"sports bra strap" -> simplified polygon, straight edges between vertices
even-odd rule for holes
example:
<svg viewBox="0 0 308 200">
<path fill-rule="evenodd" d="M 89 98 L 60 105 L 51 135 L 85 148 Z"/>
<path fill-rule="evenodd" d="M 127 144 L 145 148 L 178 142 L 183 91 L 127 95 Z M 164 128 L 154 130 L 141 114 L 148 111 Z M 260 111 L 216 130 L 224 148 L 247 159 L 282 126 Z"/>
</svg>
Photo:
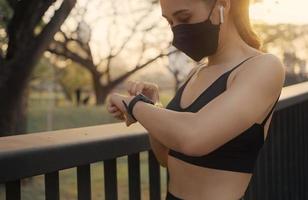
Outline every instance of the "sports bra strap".
<svg viewBox="0 0 308 200">
<path fill-rule="evenodd" d="M 264 126 L 271 114 L 275 107 L 275 106 L 277 103 L 279 99 L 280 95 L 279 95 L 276 101 L 272 107 L 270 111 L 265 118 L 261 124 L 263 128 Z"/>
<path fill-rule="evenodd" d="M 181 87 L 185 87 L 185 86 L 194 74 L 199 72 L 202 67 L 202 65 L 198 66 L 200 67 L 196 67 L 192 69 L 192 70 L 188 75 L 188 77 L 180 87 L 181 89 Z M 256 57 L 256 54 L 255 56 L 251 56 L 245 59 L 238 64 L 234 67 L 230 69 L 221 75 L 224 76 L 222 75 L 227 75 L 229 74 L 235 69 L 240 66 L 245 62 L 251 58 Z"/>
<path fill-rule="evenodd" d="M 247 58 L 242 61 L 230 70 L 228 72 L 230 73 L 234 70 L 240 66 L 245 62 L 249 60 L 250 58 L 257 57 L 255 56 L 251 56 Z"/>
</svg>

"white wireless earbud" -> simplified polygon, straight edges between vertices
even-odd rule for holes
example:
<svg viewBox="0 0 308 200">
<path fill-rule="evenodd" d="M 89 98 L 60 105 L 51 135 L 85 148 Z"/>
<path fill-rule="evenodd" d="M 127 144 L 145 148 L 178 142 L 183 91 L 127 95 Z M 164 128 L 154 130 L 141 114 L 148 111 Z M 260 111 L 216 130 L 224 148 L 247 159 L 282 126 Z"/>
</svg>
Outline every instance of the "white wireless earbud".
<svg viewBox="0 0 308 200">
<path fill-rule="evenodd" d="M 219 7 L 220 13 L 220 22 L 223 23 L 224 21 L 224 7 L 222 6 Z"/>
</svg>

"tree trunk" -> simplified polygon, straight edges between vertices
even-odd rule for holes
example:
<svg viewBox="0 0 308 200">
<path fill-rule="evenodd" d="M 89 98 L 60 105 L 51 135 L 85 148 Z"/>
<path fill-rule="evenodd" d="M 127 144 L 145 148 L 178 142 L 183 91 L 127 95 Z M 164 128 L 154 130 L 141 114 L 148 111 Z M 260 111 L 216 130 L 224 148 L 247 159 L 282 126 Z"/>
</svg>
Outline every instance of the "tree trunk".
<svg viewBox="0 0 308 200">
<path fill-rule="evenodd" d="M 27 127 L 26 106 L 25 108 L 26 97 L 22 96 L 24 97 L 17 98 L 15 102 L 8 103 L 7 106 L 11 107 L 13 109 L 6 109 L 4 111 L 2 107 L 1 109 L 0 128 L 1 136 L 8 136 L 14 134 L 21 134 L 26 132 L 27 128 Z"/>
<path fill-rule="evenodd" d="M 0 74 L 0 92 L 1 96 L 0 101 L 0 136 L 7 135 L 18 134 L 26 132 L 26 126 L 27 122 L 26 117 L 27 93 L 26 89 L 30 80 L 30 77 L 37 62 L 47 48 L 49 44 L 52 40 L 55 34 L 59 29 L 76 3 L 76 0 L 67 0 L 62 2 L 62 4 L 58 10 L 56 10 L 54 15 L 47 25 L 43 29 L 40 34 L 35 37 L 31 36 L 25 37 L 20 42 L 15 34 L 23 31 L 23 26 L 19 26 L 25 19 L 21 19 L 17 20 L 20 11 L 15 11 L 13 19 L 9 25 L 10 29 L 9 33 L 10 37 L 7 57 L 5 59 L 1 59 Z M 27 46 L 27 48 L 16 48 L 17 43 L 23 46 Z M 39 10 L 42 12 L 46 10 Z M 25 3 L 20 1 L 19 3 Z M 26 35 L 21 33 L 20 35 Z"/>
<path fill-rule="evenodd" d="M 93 86 L 95 93 L 96 101 L 96 105 L 103 105 L 105 102 L 108 95 L 115 86 L 116 88 L 116 84 L 108 84 L 107 86 L 103 86 L 100 81 L 100 74 L 92 74 L 93 82 Z"/>
<path fill-rule="evenodd" d="M 16 121 L 14 122 L 15 124 L 15 128 L 14 133 L 17 134 L 23 134 L 27 132 L 27 121 L 28 123 L 27 112 L 28 104 L 29 90 L 30 89 L 26 88 L 23 93 L 23 95 L 22 95 L 17 103 L 15 113 L 14 113 L 16 117 L 15 116 Z"/>
<path fill-rule="evenodd" d="M 0 111 L 1 109 L 0 118 L 0 132 L 1 136 L 6 136 L 14 134 L 18 134 L 25 133 L 27 129 L 27 121 L 26 112 L 28 95 L 28 91 L 26 88 L 27 84 L 24 84 L 30 80 L 23 75 L 23 70 L 18 71 L 20 72 L 16 72 L 7 79 L 7 84 L 0 88 L 0 92 L 5 98 L 0 98 Z M 15 62 L 8 66 L 12 68 L 17 67 Z M 5 79 L 2 76 L 0 79 Z"/>
</svg>

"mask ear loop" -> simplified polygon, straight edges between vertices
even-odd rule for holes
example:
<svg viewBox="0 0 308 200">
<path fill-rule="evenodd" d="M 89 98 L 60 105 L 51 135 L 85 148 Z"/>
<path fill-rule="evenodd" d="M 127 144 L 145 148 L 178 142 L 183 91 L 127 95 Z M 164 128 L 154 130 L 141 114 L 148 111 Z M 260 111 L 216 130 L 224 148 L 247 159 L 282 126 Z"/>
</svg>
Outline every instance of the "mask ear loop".
<svg viewBox="0 0 308 200">
<path fill-rule="evenodd" d="M 208 20 L 209 19 L 215 7 L 217 0 L 215 0 L 214 5 L 212 7 L 208 16 Z"/>
<path fill-rule="evenodd" d="M 211 9 L 209 14 L 207 18 L 210 19 L 211 16 L 213 12 L 217 2 L 217 0 L 215 0 L 213 7 Z M 221 20 L 219 20 L 219 24 L 221 24 Z"/>
</svg>

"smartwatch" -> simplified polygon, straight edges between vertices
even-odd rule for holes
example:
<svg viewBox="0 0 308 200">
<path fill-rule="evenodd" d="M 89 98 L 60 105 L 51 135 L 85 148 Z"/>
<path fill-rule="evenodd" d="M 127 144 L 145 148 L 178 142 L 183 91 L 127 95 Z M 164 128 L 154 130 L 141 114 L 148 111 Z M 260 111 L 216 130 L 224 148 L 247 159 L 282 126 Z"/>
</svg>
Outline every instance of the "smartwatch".
<svg viewBox="0 0 308 200">
<path fill-rule="evenodd" d="M 154 104 L 154 102 L 149 98 L 141 93 L 140 93 L 134 97 L 129 103 L 129 104 L 128 106 L 124 100 L 122 100 L 122 101 L 125 106 L 126 109 L 128 114 L 136 121 L 138 120 L 134 117 L 132 110 L 133 112 L 133 108 L 135 104 L 139 101 L 141 101 L 152 104 L 153 106 Z"/>
</svg>

